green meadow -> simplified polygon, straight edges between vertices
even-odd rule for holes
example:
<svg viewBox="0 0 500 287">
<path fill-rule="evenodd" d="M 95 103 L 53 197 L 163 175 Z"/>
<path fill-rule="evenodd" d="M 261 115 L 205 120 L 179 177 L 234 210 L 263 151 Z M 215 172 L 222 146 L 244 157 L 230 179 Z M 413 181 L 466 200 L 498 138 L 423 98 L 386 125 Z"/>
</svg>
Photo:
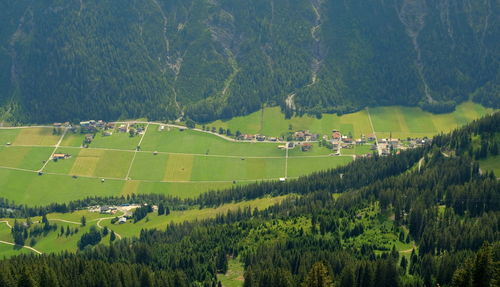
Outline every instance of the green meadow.
<svg viewBox="0 0 500 287">
<path fill-rule="evenodd" d="M 52 127 L 0 128 L 0 185 L 2 196 L 18 203 L 38 205 L 54 202 L 66 202 L 91 196 L 116 196 L 134 194 L 155 193 L 176 196 L 184 198 L 193 197 L 210 190 L 217 190 L 264 180 L 275 180 L 282 177 L 296 177 L 346 164 L 354 160 L 355 156 L 372 152 L 369 144 L 355 146 L 351 149 L 342 149 L 341 156 L 333 156 L 331 150 L 314 142 L 311 150 L 302 153 L 300 146 L 288 151 L 288 160 L 285 151 L 278 148 L 279 143 L 263 143 L 231 141 L 211 133 L 165 126 L 160 130 L 161 123 L 149 124 L 146 134 L 132 137 L 115 129 L 110 137 L 97 133 L 89 148 L 80 148 L 85 135 L 68 131 L 55 152 L 69 154 L 69 158 L 55 161 L 51 160 L 45 165 L 42 176 L 37 174 L 52 153 L 57 142 L 61 139 L 61 135 L 54 135 Z M 416 137 L 431 136 L 440 132 L 446 132 L 493 111 L 474 103 L 468 102 L 459 105 L 453 113 L 434 115 L 417 108 L 396 106 L 371 108 L 347 115 L 324 114 L 321 118 L 305 116 L 286 119 L 277 107 L 266 108 L 250 115 L 212 123 L 207 126 L 230 128 L 234 134 L 237 129 L 244 133 L 261 134 L 268 136 L 280 136 L 292 131 L 305 130 L 329 136 L 334 128 L 356 137 L 376 132 L 377 137 Z M 498 159 L 489 159 L 480 163 L 483 170 L 493 170 L 498 174 Z M 135 150 L 141 141 L 140 150 Z"/>
<path fill-rule="evenodd" d="M 496 177 L 499 178 L 500 178 L 500 155 L 496 155 L 498 156 L 491 156 L 485 159 L 479 161 L 480 167 L 482 170 L 487 171 L 493 171 Z"/>
<path fill-rule="evenodd" d="M 361 111 L 351 114 L 340 116 L 340 117 L 335 114 L 323 114 L 321 119 L 307 115 L 300 117 L 294 117 L 290 119 L 285 119 L 284 114 L 281 112 L 279 107 L 267 107 L 260 111 L 255 112 L 249 115 L 240 117 L 236 117 L 230 120 L 224 121 L 219 120 L 209 124 L 206 126 L 229 129 L 234 133 L 238 130 L 243 133 L 256 134 L 262 134 L 268 136 L 280 136 L 284 135 L 290 131 L 305 130 L 309 130 L 314 133 L 325 135 L 329 135 L 334 128 L 342 131 L 347 134 L 350 132 L 353 136 L 357 136 L 361 134 L 368 134 L 372 132 L 366 111 Z"/>
<path fill-rule="evenodd" d="M 53 128 L 43 127 L 34 127 L 32 128 L 21 128 L 17 134 L 14 141 L 11 143 L 14 145 L 23 145 L 48 146 L 52 146 L 56 144 L 60 138 L 60 135 L 53 135 Z M 1 130 L 2 133 L 5 130 Z"/>
<path fill-rule="evenodd" d="M 41 168 L 46 160 L 48 160 L 54 148 L 46 147 L 38 147 L 16 146 L 0 146 L 0 166 L 33 170 L 37 170 Z"/>
<path fill-rule="evenodd" d="M 278 178 L 284 176 L 285 158 L 261 158 L 227 157 L 204 156 L 180 154 L 155 154 L 148 152 L 137 153 L 132 169 L 130 178 L 134 180 L 163 181 L 167 181 L 171 182 L 176 181 L 221 181 L 244 180 L 254 180 Z"/>
<path fill-rule="evenodd" d="M 156 125 L 150 125 L 148 131 L 144 137 L 141 146 L 141 150 L 148 151 L 154 151 L 176 153 L 181 153 L 203 155 L 220 155 L 243 156 L 285 156 L 284 151 L 277 149 L 278 144 L 268 143 L 232 142 L 215 135 L 208 133 L 191 130 L 186 130 L 182 131 L 177 128 L 172 128 L 159 131 Z"/>
<path fill-rule="evenodd" d="M 10 128 L 8 129 L 0 129 L 0 145 L 4 145 L 8 143 L 13 143 L 21 130 L 22 129 L 14 129 Z"/>
<path fill-rule="evenodd" d="M 398 107 L 400 106 L 370 108 L 369 111 L 377 137 L 381 138 L 388 137 L 392 134 L 392 138 L 422 137 L 426 136 L 430 137 L 442 132 L 448 132 L 473 120 L 492 112 L 492 110 L 482 107 L 481 105 L 470 102 L 466 102 L 458 106 L 454 112 L 445 114 L 434 114 L 427 112 L 415 107 Z"/>
<path fill-rule="evenodd" d="M 172 222 L 177 223 L 198 220 L 208 218 L 213 218 L 217 215 L 226 213 L 230 210 L 242 209 L 248 207 L 252 209 L 264 209 L 281 201 L 286 197 L 283 196 L 279 197 L 268 197 L 242 202 L 225 204 L 215 208 L 208 208 L 200 209 L 196 208 L 180 211 L 173 211 L 168 215 L 164 215 L 160 216 L 155 212 L 150 213 L 146 218 L 136 223 L 131 220 L 124 224 L 111 224 L 111 220 L 115 215 L 109 215 L 97 213 L 93 213 L 85 210 L 62 214 L 60 213 L 52 213 L 47 215 L 50 224 L 57 224 L 57 230 L 48 232 L 46 235 L 36 237 L 36 242 L 33 248 L 43 253 L 57 253 L 65 251 L 73 252 L 77 250 L 77 243 L 83 233 L 88 232 L 92 226 L 96 226 L 98 221 L 102 219 L 100 225 L 102 227 L 106 226 L 111 230 L 123 237 L 128 237 L 139 236 L 141 230 L 146 229 L 163 229 Z M 34 252 L 28 249 L 0 243 L 0 257 L 8 257 L 25 253 L 29 253 Z M 11 226 L 15 224 L 13 219 L 0 219 L 0 240 L 8 242 L 13 242 L 10 228 L 2 221 L 8 221 Z M 73 231 L 78 228 L 78 233 L 73 233 L 69 235 L 59 233 L 62 226 L 65 231 L 68 227 Z M 33 217 L 31 219 L 35 226 L 40 224 L 41 217 Z M 87 226 L 81 226 L 80 221 L 82 216 L 86 217 Z M 101 243 L 105 244 L 109 244 L 109 234 L 102 239 Z M 27 246 L 30 242 L 29 238 L 25 243 Z M 24 219 L 19 219 L 18 222 L 24 222 Z M 117 212 L 116 216 L 120 216 L 121 212 Z"/>
<path fill-rule="evenodd" d="M 252 210 L 256 208 L 261 210 L 280 202 L 286 197 L 282 196 L 278 197 L 268 197 L 236 203 L 230 203 L 222 205 L 216 208 L 192 209 L 181 211 L 173 211 L 168 215 L 157 216 L 157 213 L 151 213 L 144 219 L 136 223 L 130 220 L 123 224 L 111 224 L 111 221 L 107 220 L 102 222 L 101 225 L 105 226 L 125 237 L 138 236 L 142 229 L 165 229 L 169 223 L 180 223 L 186 221 L 192 221 L 210 218 L 214 218 L 219 214 L 224 214 L 231 210 L 243 209 L 249 206 Z"/>
<path fill-rule="evenodd" d="M 328 157 L 296 157 L 288 159 L 288 177 L 298 177 L 310 173 L 337 167 L 343 165 L 345 165 L 353 161 L 353 157 L 337 156 L 332 156 Z"/>
<path fill-rule="evenodd" d="M 453 113 L 441 114 L 433 114 L 416 107 L 391 106 L 387 107 L 376 107 L 340 116 L 333 114 L 323 114 L 320 119 L 307 115 L 285 119 L 279 107 L 268 107 L 246 116 L 237 117 L 225 121 L 219 120 L 206 125 L 212 127 L 230 129 L 234 134 L 237 129 L 243 133 L 256 134 L 263 134 L 269 136 L 279 136 L 284 135 L 290 131 L 306 130 L 323 135 L 330 135 L 333 129 L 341 130 L 345 135 L 351 133 L 353 137 L 358 137 L 376 132 L 379 138 L 388 137 L 392 131 L 393 138 L 398 138 L 432 136 L 441 132 L 447 132 L 494 111 L 493 110 L 471 102 L 466 102 L 457 106 Z M 370 116 L 373 124 L 371 129 Z"/>
</svg>

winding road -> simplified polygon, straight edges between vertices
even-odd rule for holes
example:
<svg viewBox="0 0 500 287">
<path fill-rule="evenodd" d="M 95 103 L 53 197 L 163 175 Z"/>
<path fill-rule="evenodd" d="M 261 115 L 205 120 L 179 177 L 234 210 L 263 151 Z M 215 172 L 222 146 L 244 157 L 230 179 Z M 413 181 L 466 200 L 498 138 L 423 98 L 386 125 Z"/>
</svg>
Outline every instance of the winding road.
<svg viewBox="0 0 500 287">
<path fill-rule="evenodd" d="M 35 249 L 35 248 L 28 246 L 22 246 L 15 244 L 16 243 L 0 240 L 0 243 L 3 244 L 14 246 L 17 246 L 28 249 L 38 254 L 44 254 L 40 251 Z M 0 223 L 5 223 L 11 230 L 12 228 L 12 227 L 8 221 L 0 221 Z"/>
</svg>

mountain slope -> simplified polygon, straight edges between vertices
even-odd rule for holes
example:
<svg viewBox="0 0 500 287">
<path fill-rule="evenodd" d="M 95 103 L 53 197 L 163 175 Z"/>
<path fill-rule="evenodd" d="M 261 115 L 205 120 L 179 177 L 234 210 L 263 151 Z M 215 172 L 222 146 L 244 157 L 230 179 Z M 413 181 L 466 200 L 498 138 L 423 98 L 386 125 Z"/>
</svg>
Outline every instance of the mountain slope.
<svg viewBox="0 0 500 287">
<path fill-rule="evenodd" d="M 152 119 L 175 119 L 184 113 L 199 122 L 245 114 L 259 109 L 263 104 L 280 105 L 286 113 L 349 112 L 366 106 L 391 104 L 418 105 L 435 112 L 449 111 L 457 103 L 472 97 L 477 101 L 490 106 L 499 107 L 500 60 L 499 17 L 498 2 L 493 0 L 472 1 L 464 0 L 451 1 L 403 0 L 386 1 L 296 0 L 217 1 L 201 0 L 96 1 L 92 0 L 46 1 L 21 0 L 1 3 L 0 20 L 3 28 L 0 34 L 0 106 L 11 110 L 17 121 L 45 122 L 94 118 L 115 119 L 147 116 Z"/>
</svg>

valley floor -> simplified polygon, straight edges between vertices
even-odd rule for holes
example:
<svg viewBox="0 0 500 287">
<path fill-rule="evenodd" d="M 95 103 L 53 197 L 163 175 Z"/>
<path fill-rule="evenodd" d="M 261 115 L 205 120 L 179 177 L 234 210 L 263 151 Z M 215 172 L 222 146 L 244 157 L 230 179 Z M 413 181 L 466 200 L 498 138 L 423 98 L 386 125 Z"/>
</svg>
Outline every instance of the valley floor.
<svg viewBox="0 0 500 287">
<path fill-rule="evenodd" d="M 161 193 L 185 198 L 194 197 L 204 192 L 264 180 L 277 180 L 281 178 L 294 178 L 314 172 L 347 164 L 360 154 L 371 153 L 369 145 L 355 146 L 352 150 L 342 149 L 342 154 L 334 156 L 331 150 L 314 141 L 312 150 L 305 152 L 295 149 L 279 149 L 280 142 L 237 141 L 224 135 L 199 129 L 186 129 L 181 126 L 150 122 L 135 122 L 145 128 L 144 132 L 134 136 L 119 131 L 119 122 L 109 134 L 97 133 L 87 148 L 82 148 L 85 134 L 64 129 L 56 133 L 50 126 L 0 128 L 0 185 L 3 197 L 21 204 L 37 205 L 68 201 L 93 196 L 115 196 L 146 193 Z M 231 129 L 234 134 L 237 130 L 243 133 L 259 133 L 269 136 L 281 136 L 293 130 L 306 130 L 323 135 L 331 135 L 332 130 L 337 129 L 354 137 L 371 134 L 377 137 L 423 137 L 450 130 L 492 111 L 472 103 L 464 103 L 452 114 L 432 115 L 417 108 L 399 107 L 386 107 L 372 108 L 352 114 L 340 116 L 326 114 L 320 119 L 304 116 L 286 120 L 277 108 L 267 108 L 259 112 L 225 122 L 218 121 L 204 127 Z M 65 159 L 51 160 L 54 154 L 65 155 Z M 486 163 L 493 170 L 495 163 Z"/>
</svg>

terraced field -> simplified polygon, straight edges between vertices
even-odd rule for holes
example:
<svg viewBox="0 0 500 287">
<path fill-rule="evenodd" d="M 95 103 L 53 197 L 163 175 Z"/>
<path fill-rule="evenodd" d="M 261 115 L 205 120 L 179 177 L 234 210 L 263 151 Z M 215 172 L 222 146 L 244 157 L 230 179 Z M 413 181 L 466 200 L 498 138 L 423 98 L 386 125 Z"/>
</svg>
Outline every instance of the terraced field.
<svg viewBox="0 0 500 287">
<path fill-rule="evenodd" d="M 279 143 L 259 142 L 238 142 L 211 133 L 198 130 L 182 129 L 172 126 L 155 123 L 144 124 L 147 128 L 144 134 L 132 137 L 115 129 L 109 137 L 98 132 L 88 149 L 80 147 L 85 135 L 69 131 L 63 135 L 54 133 L 52 127 L 0 128 L 0 180 L 1 196 L 20 204 L 37 205 L 55 202 L 65 202 L 90 196 L 105 196 L 147 193 L 158 193 L 184 197 L 192 197 L 209 190 L 226 188 L 236 184 L 246 184 L 262 180 L 276 180 L 283 177 L 295 178 L 313 172 L 343 165 L 352 161 L 355 155 L 371 152 L 368 145 L 356 146 L 352 149 L 342 149 L 342 156 L 332 156 L 332 151 L 315 142 L 311 151 L 303 152 L 296 148 L 287 152 L 278 148 Z M 358 137 L 362 134 L 376 133 L 378 138 L 393 136 L 399 138 L 430 136 L 442 131 L 448 131 L 492 111 L 472 103 L 463 103 L 451 114 L 433 115 L 417 108 L 401 107 L 384 107 L 372 108 L 355 113 L 341 116 L 326 114 L 320 119 L 308 116 L 285 119 L 278 108 L 267 108 L 257 113 L 223 122 L 214 122 L 208 126 L 229 128 L 234 132 L 239 130 L 245 133 L 259 133 L 269 136 L 280 136 L 292 130 L 308 130 L 324 135 L 330 135 L 332 129 L 340 129 L 343 133 Z M 50 160 L 52 153 L 69 154 L 69 158 L 54 161 Z M 498 168 L 494 163 L 486 162 L 485 169 L 494 170 Z"/>
</svg>

